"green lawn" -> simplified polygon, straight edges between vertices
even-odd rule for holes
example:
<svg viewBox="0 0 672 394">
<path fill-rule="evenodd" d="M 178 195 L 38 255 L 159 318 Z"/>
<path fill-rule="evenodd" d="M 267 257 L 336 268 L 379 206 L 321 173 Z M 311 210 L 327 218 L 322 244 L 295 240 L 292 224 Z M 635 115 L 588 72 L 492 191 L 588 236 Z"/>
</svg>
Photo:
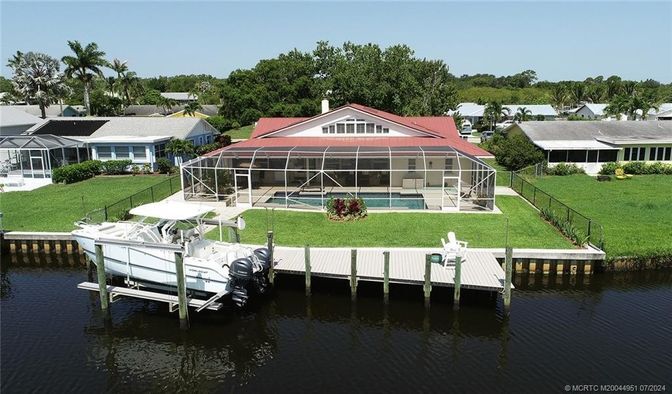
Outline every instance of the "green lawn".
<svg viewBox="0 0 672 394">
<path fill-rule="evenodd" d="M 470 247 L 505 247 L 505 239 L 506 217 L 510 220 L 510 239 L 512 247 L 529 248 L 569 248 L 573 246 L 551 226 L 540 219 L 538 213 L 519 197 L 502 196 L 497 198 L 497 204 L 504 214 L 403 213 L 373 213 L 363 220 L 355 222 L 333 222 L 326 219 L 325 213 L 285 211 L 275 210 L 275 238 L 278 244 L 289 246 L 343 246 L 364 247 L 369 246 L 412 247 L 428 247 L 440 245 L 440 237 L 446 237 L 447 231 L 454 231 L 460 240 L 468 241 Z M 241 235 L 242 242 L 260 244 L 266 241 L 266 214 L 264 210 L 247 210 L 243 215 L 248 225 Z M 217 239 L 219 234 L 217 229 L 207 234 L 210 238 Z"/>
<path fill-rule="evenodd" d="M 585 175 L 575 175 L 571 176 L 550 176 L 534 180 L 535 185 L 581 213 L 599 222 L 604 226 L 605 236 L 605 250 L 609 256 L 618 256 L 666 252 L 672 254 L 672 176 L 660 175 L 648 175 L 634 176 L 631 180 L 604 182 L 597 182 L 595 178 Z"/>
<path fill-rule="evenodd" d="M 223 133 L 226 135 L 230 135 L 232 140 L 239 139 L 249 139 L 254 127 L 254 125 L 247 125 L 249 126 L 245 126 L 235 129 L 229 130 Z"/>
<path fill-rule="evenodd" d="M 49 185 L 32 191 L 6 192 L 0 194 L 0 209 L 3 213 L 3 228 L 7 230 L 22 231 L 72 231 L 74 222 L 84 217 L 87 212 L 99 208 L 166 180 L 166 176 L 117 176 L 113 177 L 98 177 L 69 185 L 57 184 Z"/>
<path fill-rule="evenodd" d="M 510 171 L 498 164 L 494 158 L 485 158 L 481 159 L 497 171 L 496 186 L 510 186 Z"/>
</svg>

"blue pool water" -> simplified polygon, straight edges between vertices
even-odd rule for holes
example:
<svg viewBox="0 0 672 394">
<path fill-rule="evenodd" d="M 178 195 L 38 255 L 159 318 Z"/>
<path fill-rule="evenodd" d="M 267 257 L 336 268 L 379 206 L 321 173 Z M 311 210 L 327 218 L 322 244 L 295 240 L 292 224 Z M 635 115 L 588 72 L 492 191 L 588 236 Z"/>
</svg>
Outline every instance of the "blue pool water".
<svg viewBox="0 0 672 394">
<path fill-rule="evenodd" d="M 389 208 L 391 203 L 391 208 L 414 209 L 426 209 L 426 207 L 422 194 L 410 194 L 392 193 L 390 198 L 390 193 L 359 193 L 358 197 L 362 198 L 366 204 L 368 208 Z M 289 206 L 305 204 L 318 207 L 322 205 L 322 199 L 319 195 L 295 193 L 290 196 Z M 285 196 L 284 192 L 276 192 L 273 197 L 269 198 L 265 203 L 280 204 L 285 205 Z M 325 203 L 330 198 L 343 198 L 350 197 L 353 195 L 346 193 L 327 193 L 324 198 Z"/>
</svg>

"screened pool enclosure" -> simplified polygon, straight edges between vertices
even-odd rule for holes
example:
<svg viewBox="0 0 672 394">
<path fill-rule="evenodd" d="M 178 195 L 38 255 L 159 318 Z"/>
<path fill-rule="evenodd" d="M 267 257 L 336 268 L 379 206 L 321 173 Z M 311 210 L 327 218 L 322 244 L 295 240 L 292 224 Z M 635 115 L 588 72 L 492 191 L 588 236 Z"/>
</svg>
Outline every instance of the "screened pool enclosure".
<svg viewBox="0 0 672 394">
<path fill-rule="evenodd" d="M 211 199 L 226 201 L 226 205 L 315 209 L 322 210 L 331 197 L 362 197 L 370 209 L 471 211 L 478 210 L 490 211 L 494 209 L 496 171 L 477 158 L 463 153 L 449 146 L 411 147 L 367 147 L 363 146 L 345 147 L 286 147 L 238 148 L 234 146 L 194 159 L 182 165 L 182 178 L 184 195 L 186 200 Z"/>
<path fill-rule="evenodd" d="M 0 177 L 33 178 L 51 178 L 52 169 L 69 164 L 77 163 L 88 159 L 89 153 L 84 143 L 78 140 L 68 137 L 52 135 L 13 135 L 0 137 Z"/>
</svg>

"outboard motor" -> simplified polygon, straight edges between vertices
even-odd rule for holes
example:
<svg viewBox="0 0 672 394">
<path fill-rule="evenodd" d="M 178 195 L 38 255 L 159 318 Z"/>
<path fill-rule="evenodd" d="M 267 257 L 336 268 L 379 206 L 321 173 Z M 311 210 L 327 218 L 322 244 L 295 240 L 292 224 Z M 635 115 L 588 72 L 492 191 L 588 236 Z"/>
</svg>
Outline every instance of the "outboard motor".
<svg viewBox="0 0 672 394">
<path fill-rule="evenodd" d="M 258 263 L 259 268 L 254 274 L 253 281 L 255 285 L 255 288 L 258 294 L 264 294 L 267 290 L 269 286 L 268 274 L 271 262 L 270 261 L 270 251 L 266 248 L 259 248 L 254 250 L 254 255 Z"/>
<path fill-rule="evenodd" d="M 248 297 L 246 286 L 253 275 L 253 261 L 249 258 L 240 258 L 235 260 L 230 264 L 229 273 L 232 289 L 232 301 L 239 307 L 243 307 L 246 305 Z"/>
</svg>

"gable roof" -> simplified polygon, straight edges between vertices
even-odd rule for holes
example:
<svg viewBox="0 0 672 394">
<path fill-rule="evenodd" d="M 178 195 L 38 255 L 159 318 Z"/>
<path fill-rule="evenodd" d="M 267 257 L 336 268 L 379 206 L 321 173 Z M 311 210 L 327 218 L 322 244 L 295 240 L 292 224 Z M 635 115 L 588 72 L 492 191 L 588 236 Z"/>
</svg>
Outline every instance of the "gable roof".
<svg viewBox="0 0 672 394">
<path fill-rule="evenodd" d="M 90 118 L 66 117 L 64 118 L 57 118 L 49 119 L 28 129 L 24 134 L 31 135 L 45 135 L 68 136 L 78 136 L 82 137 L 89 136 L 92 134 L 109 120 L 106 118 Z"/>
<path fill-rule="evenodd" d="M 558 116 L 557 111 L 549 104 L 502 104 L 502 108 L 509 108 L 511 116 L 515 115 L 519 108 L 523 108 L 524 107 L 530 111 L 532 116 L 542 115 L 545 116 Z M 451 115 L 458 111 L 462 116 L 469 117 L 483 117 L 486 105 L 482 105 L 475 103 L 468 102 L 464 103 L 460 103 L 455 111 L 450 111 L 447 113 Z"/>
<path fill-rule="evenodd" d="M 39 105 L 11 105 L 5 107 L 10 107 L 27 113 L 41 118 L 41 111 Z M 61 106 L 58 104 L 51 104 L 50 106 L 45 108 L 45 113 L 47 117 L 61 117 Z M 62 108 L 64 113 L 69 110 L 78 114 L 80 113 L 77 110 L 68 105 L 63 105 Z"/>
<path fill-rule="evenodd" d="M 577 113 L 581 108 L 585 107 L 591 111 L 594 115 L 598 116 L 602 116 L 604 115 L 604 111 L 608 104 L 602 103 L 586 103 L 576 109 Z"/>
<path fill-rule="evenodd" d="M 456 130 L 454 123 L 451 118 L 445 116 L 441 117 L 404 117 L 394 114 L 362 105 L 358 104 L 347 104 L 336 108 L 328 112 L 311 117 L 291 118 L 261 118 L 258 122 L 250 138 L 257 138 L 264 137 L 283 130 L 291 126 L 318 119 L 334 112 L 349 108 L 353 109 L 417 131 L 422 133 L 440 137 L 450 132 L 451 125 Z M 449 119 L 449 123 L 442 123 L 437 119 Z"/>
<path fill-rule="evenodd" d="M 2 105 L 4 106 L 0 106 L 0 127 L 28 126 L 31 126 L 43 122 L 43 119 L 29 113 L 17 109 L 12 106 L 6 106 Z"/>
<path fill-rule="evenodd" d="M 200 126 L 215 132 L 217 131 L 204 120 L 198 118 L 190 117 L 167 118 L 161 117 L 113 117 L 104 119 L 109 120 L 91 135 L 92 138 L 119 136 L 150 137 L 163 136 L 184 139 L 196 128 Z"/>
</svg>

